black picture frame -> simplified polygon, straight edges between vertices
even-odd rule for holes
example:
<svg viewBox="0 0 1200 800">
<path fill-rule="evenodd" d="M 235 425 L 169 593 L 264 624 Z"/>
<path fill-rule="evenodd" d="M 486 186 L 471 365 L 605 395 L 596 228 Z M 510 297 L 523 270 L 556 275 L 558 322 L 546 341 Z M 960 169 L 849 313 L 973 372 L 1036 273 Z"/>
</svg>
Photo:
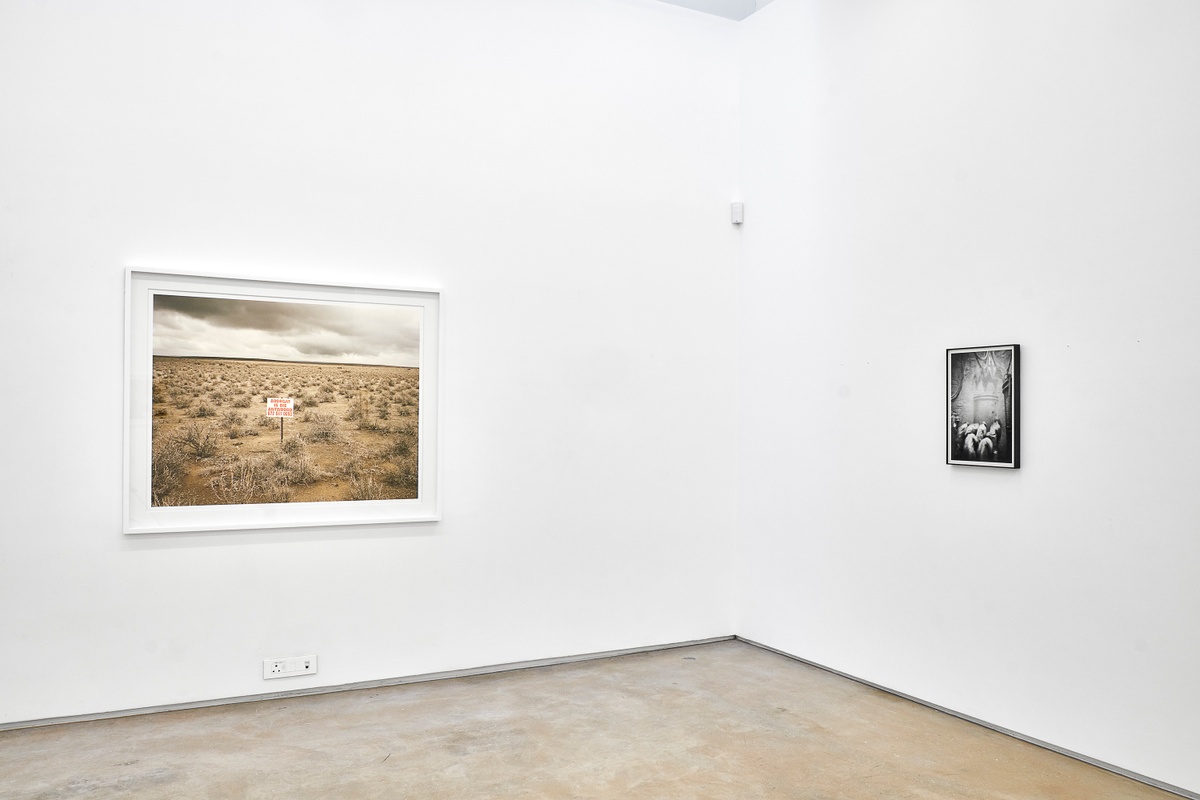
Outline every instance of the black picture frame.
<svg viewBox="0 0 1200 800">
<path fill-rule="evenodd" d="M 946 463 L 950 465 L 1015 469 L 1020 467 L 1020 346 L 1015 344 L 975 347 L 949 348 L 946 352 L 946 391 L 947 405 L 946 428 Z"/>
</svg>

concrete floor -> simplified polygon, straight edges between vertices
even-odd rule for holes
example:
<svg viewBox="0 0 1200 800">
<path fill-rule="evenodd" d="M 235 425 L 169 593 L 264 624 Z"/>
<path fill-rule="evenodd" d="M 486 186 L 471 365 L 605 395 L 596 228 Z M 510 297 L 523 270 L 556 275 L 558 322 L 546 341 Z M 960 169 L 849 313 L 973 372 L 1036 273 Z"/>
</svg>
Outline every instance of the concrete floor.
<svg viewBox="0 0 1200 800">
<path fill-rule="evenodd" d="M 740 642 L 732 641 L 509 673 L 4 732 L 0 734 L 0 798 L 262 798 L 410 798 L 414 800 L 497 798 L 737 798 L 972 800 L 1061 799 L 1174 800 L 1178 797 Z"/>
</svg>

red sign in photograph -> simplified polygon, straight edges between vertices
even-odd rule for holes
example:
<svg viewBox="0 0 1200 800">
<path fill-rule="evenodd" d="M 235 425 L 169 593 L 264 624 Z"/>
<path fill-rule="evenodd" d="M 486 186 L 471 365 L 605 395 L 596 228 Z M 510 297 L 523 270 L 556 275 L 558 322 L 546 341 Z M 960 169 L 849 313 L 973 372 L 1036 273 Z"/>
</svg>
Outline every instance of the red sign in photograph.
<svg viewBox="0 0 1200 800">
<path fill-rule="evenodd" d="M 292 398 L 267 398 L 267 404 L 266 415 L 269 417 L 283 417 L 292 418 L 294 415 L 294 402 Z"/>
</svg>

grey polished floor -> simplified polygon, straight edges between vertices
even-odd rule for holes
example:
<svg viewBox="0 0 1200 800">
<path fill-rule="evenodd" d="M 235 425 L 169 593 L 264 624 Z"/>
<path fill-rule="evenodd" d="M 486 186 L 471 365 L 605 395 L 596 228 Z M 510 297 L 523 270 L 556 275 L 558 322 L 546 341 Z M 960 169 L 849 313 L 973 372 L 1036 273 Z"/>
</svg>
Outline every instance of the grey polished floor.
<svg viewBox="0 0 1200 800">
<path fill-rule="evenodd" d="M 738 641 L 731 641 L 509 673 L 4 732 L 0 734 L 0 798 L 410 798 L 414 800 L 496 798 L 750 798 L 968 800 L 1061 799 L 1166 800 L 1174 796 Z"/>
</svg>

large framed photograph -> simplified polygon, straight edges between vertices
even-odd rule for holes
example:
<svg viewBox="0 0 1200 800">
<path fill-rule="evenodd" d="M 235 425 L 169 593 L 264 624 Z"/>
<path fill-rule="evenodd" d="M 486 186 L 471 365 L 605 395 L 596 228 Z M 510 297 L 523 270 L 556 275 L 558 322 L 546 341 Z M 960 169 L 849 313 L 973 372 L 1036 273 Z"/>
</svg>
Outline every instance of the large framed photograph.
<svg viewBox="0 0 1200 800">
<path fill-rule="evenodd" d="M 994 346 L 947 349 L 947 464 L 1017 469 L 1020 464 L 1020 345 Z"/>
<path fill-rule="evenodd" d="M 438 415 L 440 300 L 438 292 L 297 283 L 131 270 L 126 274 L 126 352 L 124 532 L 130 534 L 414 522 L 438 519 Z"/>
</svg>

